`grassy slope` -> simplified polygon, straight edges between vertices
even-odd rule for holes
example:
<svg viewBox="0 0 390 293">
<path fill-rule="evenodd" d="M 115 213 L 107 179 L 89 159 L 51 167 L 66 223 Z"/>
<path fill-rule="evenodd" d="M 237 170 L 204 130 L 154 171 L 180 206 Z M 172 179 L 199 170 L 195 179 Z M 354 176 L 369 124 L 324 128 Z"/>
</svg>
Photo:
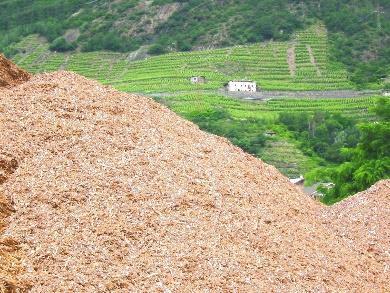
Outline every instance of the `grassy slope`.
<svg viewBox="0 0 390 293">
<path fill-rule="evenodd" d="M 291 39 L 292 35 L 302 28 L 306 28 L 317 21 L 322 21 L 329 31 L 331 54 L 331 58 L 346 65 L 354 82 L 363 88 L 370 87 L 373 82 L 375 87 L 386 86 L 383 81 L 390 75 L 390 41 L 388 37 L 390 30 L 390 6 L 388 0 L 321 0 L 317 1 L 307 0 L 170 0 L 117 0 L 113 1 L 99 0 L 88 1 L 76 0 L 37 0 L 33 1 L 19 0 L 0 1 L 0 50 L 10 57 L 16 53 L 12 46 L 28 35 L 35 34 L 46 37 L 53 50 L 71 50 L 94 51 L 107 50 L 119 52 L 129 52 L 144 46 L 145 50 L 156 53 L 196 50 L 202 48 L 216 48 L 248 44 L 269 40 L 285 41 Z"/>
<path fill-rule="evenodd" d="M 129 55 L 109 52 L 104 53 L 100 52 L 67 54 L 49 52 L 47 44 L 38 41 L 36 37 L 32 36 L 24 40 L 15 47 L 21 52 L 26 51 L 15 56 L 14 60 L 20 65 L 33 72 L 52 70 L 59 68 L 65 68 L 116 86 L 120 90 L 136 92 L 167 92 L 188 90 L 215 89 L 221 88 L 227 82 L 232 79 L 252 79 L 258 82 L 262 89 L 309 90 L 344 89 L 353 88 L 347 77 L 347 73 L 342 65 L 330 62 L 328 58 L 328 46 L 325 27 L 321 26 L 314 26 L 307 30 L 297 33 L 293 41 L 277 43 L 273 42 L 219 49 L 167 54 L 133 62 L 126 61 Z M 189 81 L 189 77 L 199 75 L 206 76 L 208 83 L 204 85 L 192 85 Z M 289 48 L 295 48 L 295 72 L 290 71 L 287 52 Z M 314 58 L 314 64 L 310 57 L 310 49 Z"/>
<path fill-rule="evenodd" d="M 296 176 L 319 164 L 318 158 L 308 158 L 297 149 L 296 143 L 285 129 L 280 129 L 275 124 L 279 112 L 287 111 L 300 112 L 312 112 L 319 110 L 338 112 L 364 120 L 371 117 L 367 110 L 374 102 L 374 97 L 347 99 L 287 99 L 272 100 L 265 102 L 245 102 L 225 97 L 216 91 L 231 79 L 249 78 L 256 80 L 263 89 L 311 90 L 344 89 L 353 88 L 343 67 L 328 60 L 328 45 L 324 26 L 314 26 L 307 30 L 297 33 L 292 42 L 264 43 L 220 49 L 168 54 L 135 61 L 128 61 L 133 55 L 108 52 L 75 53 L 71 54 L 49 52 L 47 43 L 33 35 L 25 39 L 16 46 L 19 53 L 14 57 L 14 61 L 31 72 L 38 72 L 65 69 L 74 71 L 107 84 L 111 84 L 120 90 L 131 92 L 152 93 L 160 97 L 160 101 L 168 105 L 172 110 L 185 117 L 194 113 L 201 114 L 213 109 L 220 108 L 227 110 L 233 119 L 241 120 L 252 119 L 260 119 L 264 125 L 260 130 L 275 129 L 279 135 L 268 142 L 264 150 L 257 154 L 267 161 L 274 164 L 287 175 Z M 202 85 L 192 85 L 188 79 L 194 75 L 205 75 L 209 82 Z M 288 63 L 287 49 L 295 48 L 295 71 L 292 73 Z M 275 160 L 286 154 L 290 154 L 287 159 Z M 311 51 L 315 62 L 309 56 Z"/>
</svg>

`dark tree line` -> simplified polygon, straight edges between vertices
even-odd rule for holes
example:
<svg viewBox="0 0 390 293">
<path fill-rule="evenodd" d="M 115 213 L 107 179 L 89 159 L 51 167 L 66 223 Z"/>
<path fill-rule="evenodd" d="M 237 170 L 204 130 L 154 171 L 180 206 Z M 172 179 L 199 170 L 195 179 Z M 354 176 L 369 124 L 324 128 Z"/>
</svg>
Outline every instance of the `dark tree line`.
<svg viewBox="0 0 390 293">
<path fill-rule="evenodd" d="M 308 179 L 313 182 L 319 181 L 326 182 L 331 182 L 335 184 L 334 188 L 321 190 L 325 195 L 322 201 L 329 204 L 337 202 L 350 195 L 366 189 L 381 179 L 386 179 L 390 178 L 390 99 L 383 98 L 379 100 L 376 106 L 373 110 L 377 117 L 376 121 L 363 123 L 356 125 L 359 132 L 357 136 L 352 131 L 352 140 L 345 139 L 343 143 L 337 147 L 336 155 L 340 159 L 339 164 L 332 165 L 315 170 L 308 174 Z M 308 143 L 314 151 L 317 139 L 310 139 L 313 141 Z M 331 139 L 332 135 L 328 135 L 328 141 L 334 141 L 336 146 L 340 143 L 336 140 Z M 326 143 L 325 145 L 331 149 L 334 146 Z M 333 158 L 324 156 L 328 160 Z M 301 139 L 305 139 L 304 135 Z M 324 122 L 328 125 L 330 123 Z M 332 133 L 328 131 L 328 134 Z"/>
</svg>

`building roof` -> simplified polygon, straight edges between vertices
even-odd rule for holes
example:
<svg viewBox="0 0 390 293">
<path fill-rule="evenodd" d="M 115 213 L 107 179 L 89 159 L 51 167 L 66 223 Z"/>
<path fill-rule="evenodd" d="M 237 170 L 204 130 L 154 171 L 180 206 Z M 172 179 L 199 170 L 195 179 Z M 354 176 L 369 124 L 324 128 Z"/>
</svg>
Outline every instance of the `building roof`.
<svg viewBox="0 0 390 293">
<path fill-rule="evenodd" d="M 298 184 L 304 182 L 304 178 L 302 175 L 298 178 L 296 178 L 290 179 L 290 182 L 294 184 Z"/>
<path fill-rule="evenodd" d="M 228 82 L 248 82 L 257 83 L 255 81 L 249 80 L 232 80 Z"/>
</svg>

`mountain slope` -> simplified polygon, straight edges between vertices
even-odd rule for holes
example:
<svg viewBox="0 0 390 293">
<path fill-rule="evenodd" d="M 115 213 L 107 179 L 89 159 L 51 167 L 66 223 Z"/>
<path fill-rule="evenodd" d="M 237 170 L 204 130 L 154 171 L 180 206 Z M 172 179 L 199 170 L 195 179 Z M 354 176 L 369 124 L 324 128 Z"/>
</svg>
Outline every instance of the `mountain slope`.
<svg viewBox="0 0 390 293">
<path fill-rule="evenodd" d="M 236 0 L 219 1 L 215 0 L 184 0 L 180 1 L 164 0 L 147 1 L 143 0 L 120 1 L 107 1 L 97 0 L 88 2 L 77 0 L 57 1 L 36 1 L 32 3 L 20 0 L 10 0 L 0 4 L 0 32 L 4 37 L 0 42 L 0 49 L 10 55 L 14 53 L 11 44 L 30 34 L 37 33 L 47 38 L 53 50 L 71 50 L 77 48 L 88 51 L 104 50 L 125 51 L 132 51 L 143 45 L 152 45 L 149 49 L 150 53 L 159 54 L 171 51 L 179 51 L 244 44 L 268 40 L 287 40 L 297 29 L 301 29 L 319 20 L 323 21 L 331 34 L 332 57 L 345 63 L 353 74 L 354 81 L 361 83 L 376 81 L 389 75 L 389 34 L 390 30 L 389 5 L 387 0 L 300 1 L 292 0 L 287 1 L 253 0 L 240 1 Z"/>
<path fill-rule="evenodd" d="M 142 50 L 129 54 L 112 53 L 108 52 L 72 53 L 50 52 L 47 44 L 34 35 L 26 38 L 13 46 L 18 53 L 12 58 L 15 63 L 31 72 L 51 71 L 61 69 L 71 70 L 83 75 L 114 85 L 119 89 L 129 92 L 174 92 L 188 90 L 221 89 L 229 80 L 240 79 L 251 79 L 257 82 L 259 89 L 309 90 L 346 89 L 353 88 L 353 84 L 349 81 L 347 72 L 342 64 L 329 60 L 329 44 L 327 32 L 324 26 L 320 24 L 316 24 L 302 31 L 297 31 L 293 36 L 290 42 L 266 42 L 249 45 L 189 52 L 164 54 L 160 56 L 147 56 Z M 192 76 L 205 76 L 208 83 L 200 84 L 194 84 L 189 81 Z"/>
</svg>

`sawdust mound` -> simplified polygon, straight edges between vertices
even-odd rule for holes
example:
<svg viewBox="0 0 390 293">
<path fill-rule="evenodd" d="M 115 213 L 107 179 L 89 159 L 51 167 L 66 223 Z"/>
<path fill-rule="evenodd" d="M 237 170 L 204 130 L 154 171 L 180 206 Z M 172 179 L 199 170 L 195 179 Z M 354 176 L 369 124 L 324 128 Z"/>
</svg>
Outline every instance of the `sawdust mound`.
<svg viewBox="0 0 390 293">
<path fill-rule="evenodd" d="M 20 273 L 21 268 L 20 264 L 21 260 L 21 255 L 17 243 L 11 239 L 4 238 L 0 240 L 0 292 L 15 292 L 27 287 L 16 280 L 14 276 Z M 5 58 L 1 53 L 0 56 L 0 88 L 5 87 L 11 87 L 26 81 L 30 78 L 30 75 Z M 17 167 L 17 161 L 11 156 L 2 153 L 0 156 L 0 185 L 5 182 L 10 175 L 14 172 Z M 6 197 L 0 192 L 0 233 L 2 233 L 6 226 L 6 220 L 13 211 L 12 205 Z M 1 90 L 0 92 L 0 100 L 1 98 Z M 2 140 L 0 144 L 4 143 Z"/>
<path fill-rule="evenodd" d="M 21 259 L 22 256 L 18 247 L 18 243 L 11 238 L 2 238 L 0 241 L 0 292 L 16 292 L 25 288 L 27 288 L 26 284 L 16 281 L 15 277 L 22 272 Z M 8 177 L 17 169 L 17 161 L 10 156 L 2 154 L 0 157 L 0 185 L 6 181 Z M 7 219 L 14 210 L 8 199 L 0 192 L 0 234 L 3 233 L 7 223 Z"/>
<path fill-rule="evenodd" d="M 346 239 L 351 249 L 356 249 L 358 253 L 368 255 L 378 261 L 383 267 L 383 272 L 389 275 L 390 267 L 390 180 L 382 180 L 367 190 L 359 193 L 329 208 L 322 211 L 322 215 L 336 231 L 338 235 Z"/>
<path fill-rule="evenodd" d="M 247 154 L 224 139 L 200 131 L 197 126 L 180 118 L 169 110 L 147 98 L 121 93 L 72 73 L 59 72 L 35 76 L 29 81 L 11 90 L 3 90 L 0 105 L 0 154 L 9 155 L 17 162 L 17 168 L 0 187 L 0 192 L 13 203 L 15 211 L 8 219 L 8 225 L 2 236 L 19 244 L 23 253 L 23 270 L 16 277 L 19 282 L 30 284 L 33 292 L 67 291 L 71 292 L 128 291 L 168 291 L 180 292 L 212 290 L 217 291 L 311 291 L 384 290 L 388 280 L 382 273 L 382 265 L 375 260 L 350 248 L 347 241 L 329 229 L 318 217 L 321 207 L 304 195 L 274 168 Z"/>
<path fill-rule="evenodd" d="M 26 81 L 30 78 L 30 74 L 29 74 L 25 71 L 17 67 L 17 66 L 7 59 L 1 54 L 0 55 L 0 87 L 4 87 L 13 86 L 21 83 Z"/>
</svg>

